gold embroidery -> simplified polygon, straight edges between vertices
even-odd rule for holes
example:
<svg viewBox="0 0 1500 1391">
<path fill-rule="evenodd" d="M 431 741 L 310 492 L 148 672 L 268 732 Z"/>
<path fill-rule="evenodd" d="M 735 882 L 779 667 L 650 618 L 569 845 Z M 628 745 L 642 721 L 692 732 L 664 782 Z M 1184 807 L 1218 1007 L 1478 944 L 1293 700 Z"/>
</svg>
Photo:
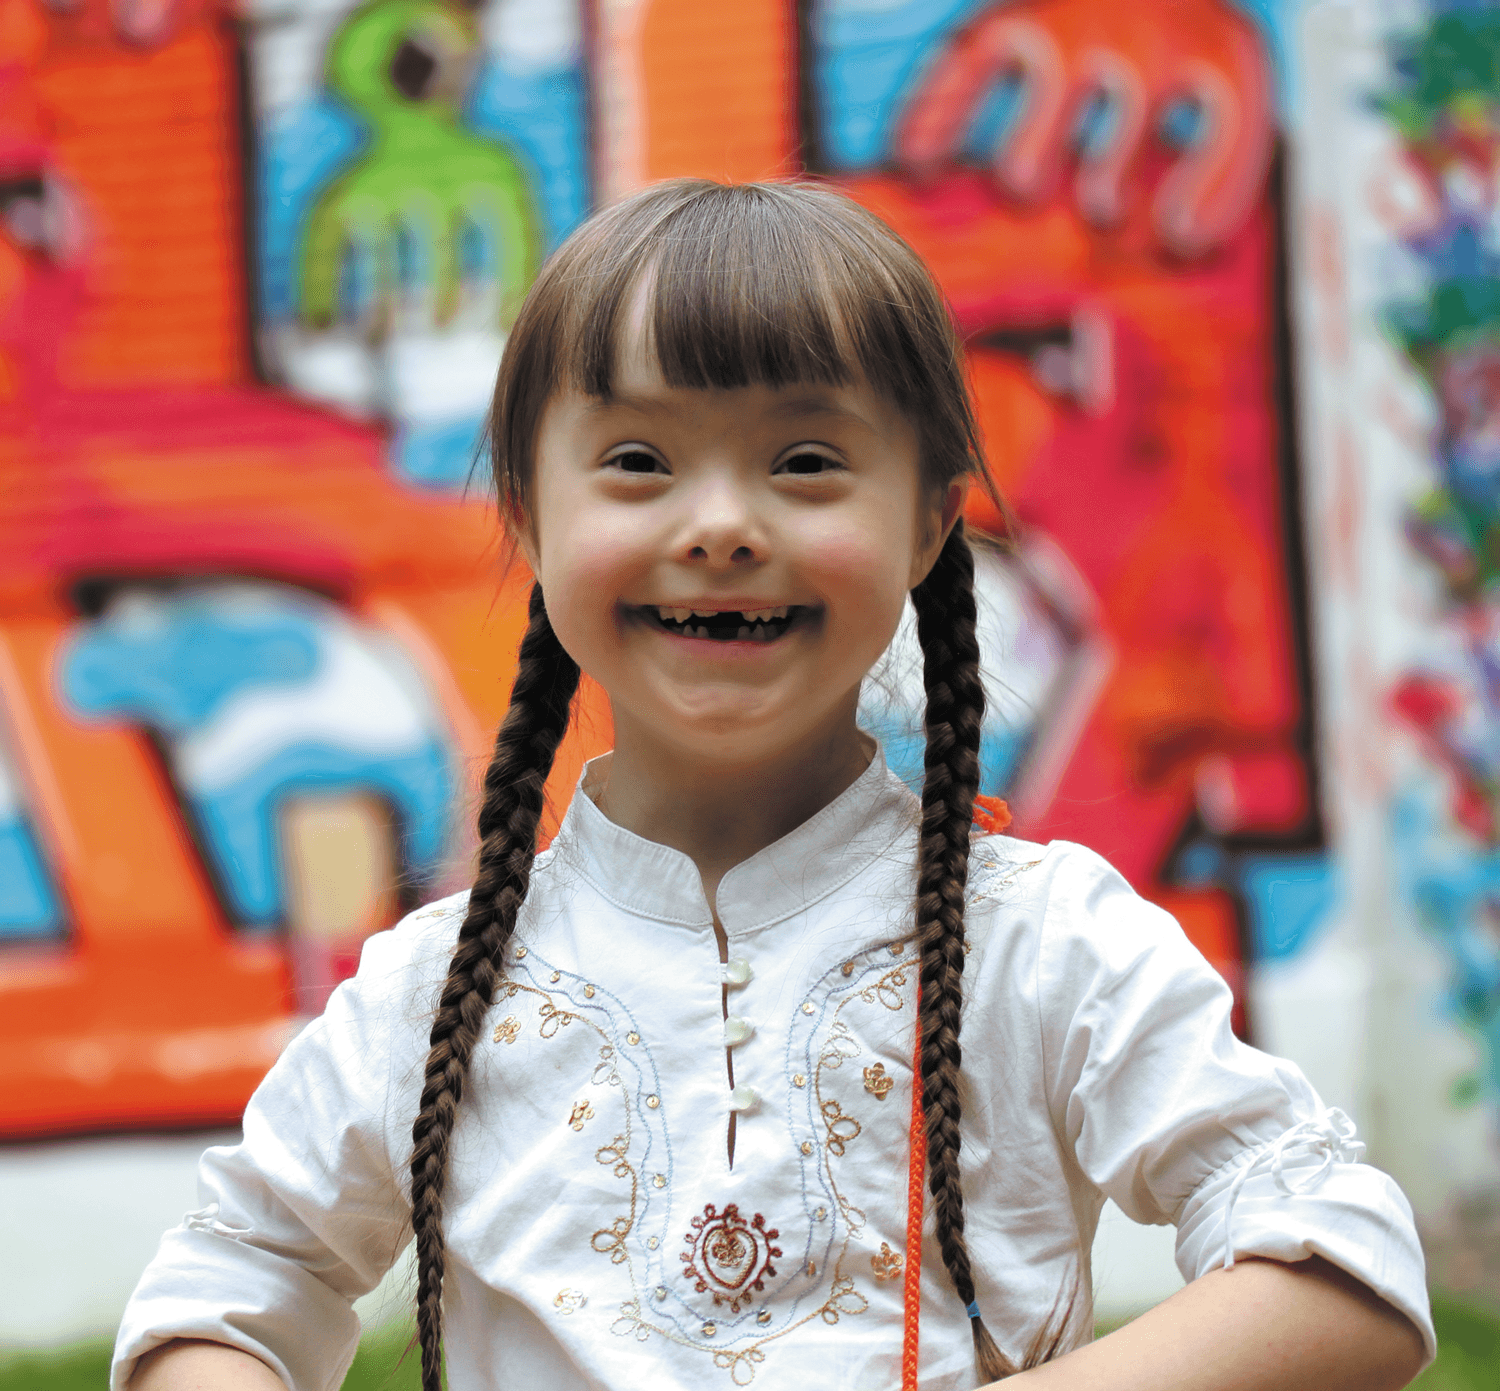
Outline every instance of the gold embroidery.
<svg viewBox="0 0 1500 1391">
<path fill-rule="evenodd" d="M 513 1044 L 520 1030 L 520 1020 L 515 1016 L 508 1016 L 495 1028 L 493 1039 L 496 1043 L 504 1042 L 508 1044 Z"/>
<path fill-rule="evenodd" d="M 624 1262 L 629 1258 L 625 1243 L 631 1229 L 632 1223 L 630 1217 L 622 1216 L 615 1219 L 608 1228 L 601 1228 L 594 1233 L 591 1239 L 591 1246 L 596 1252 L 609 1255 L 612 1263 L 617 1264 Z"/>
<path fill-rule="evenodd" d="M 880 1281 L 890 1281 L 900 1277 L 904 1270 L 904 1259 L 901 1254 L 892 1250 L 888 1243 L 882 1241 L 880 1252 L 871 1256 L 871 1266 L 876 1279 Z"/>
<path fill-rule="evenodd" d="M 839 1102 L 834 1099 L 822 1102 L 821 1111 L 828 1134 L 826 1144 L 829 1152 L 843 1157 L 847 1143 L 855 1138 L 861 1133 L 862 1127 L 859 1121 L 843 1113 Z"/>
<path fill-rule="evenodd" d="M 539 1031 L 542 1038 L 551 1038 L 557 1033 L 559 1026 L 569 1026 L 577 1016 L 559 1008 L 548 998 L 539 1007 L 539 1014 L 542 1021 Z"/>
<path fill-rule="evenodd" d="M 886 1073 L 883 1063 L 877 1062 L 871 1066 L 866 1067 L 863 1072 L 865 1090 L 880 1100 L 884 1100 L 895 1085 L 894 1079 Z"/>
<path fill-rule="evenodd" d="M 558 1292 L 553 1301 L 554 1307 L 564 1314 L 571 1314 L 575 1313 L 587 1304 L 587 1295 L 578 1289 L 564 1288 Z"/>
<path fill-rule="evenodd" d="M 837 1276 L 834 1281 L 832 1294 L 829 1299 L 819 1311 L 825 1322 L 831 1325 L 839 1322 L 841 1316 L 862 1313 L 868 1308 L 868 1300 L 855 1290 L 852 1277 L 844 1276 Z"/>
<path fill-rule="evenodd" d="M 601 1061 L 595 1066 L 591 1080 L 596 1085 L 622 1085 L 615 1063 L 615 1051 L 612 1045 L 606 1043 L 601 1046 L 599 1056 Z"/>
<path fill-rule="evenodd" d="M 879 1003 L 889 1010 L 898 1011 L 905 1007 L 901 991 L 906 985 L 906 968 L 903 966 L 893 969 L 873 984 L 859 992 L 859 997 L 867 1003 Z"/>
<path fill-rule="evenodd" d="M 615 1137 L 608 1145 L 602 1146 L 596 1151 L 596 1161 L 602 1165 L 613 1165 L 613 1172 L 616 1177 L 628 1177 L 633 1173 L 626 1154 L 627 1148 L 627 1137 L 622 1134 Z"/>
<path fill-rule="evenodd" d="M 727 1350 L 713 1352 L 713 1364 L 720 1369 L 729 1371 L 736 1386 L 747 1386 L 754 1378 L 755 1365 L 765 1361 L 765 1355 L 756 1345 L 742 1350 Z"/>
<path fill-rule="evenodd" d="M 581 1132 L 586 1121 L 593 1118 L 595 1114 L 591 1105 L 586 1101 L 579 1101 L 572 1108 L 568 1123 L 575 1132 Z"/>
</svg>

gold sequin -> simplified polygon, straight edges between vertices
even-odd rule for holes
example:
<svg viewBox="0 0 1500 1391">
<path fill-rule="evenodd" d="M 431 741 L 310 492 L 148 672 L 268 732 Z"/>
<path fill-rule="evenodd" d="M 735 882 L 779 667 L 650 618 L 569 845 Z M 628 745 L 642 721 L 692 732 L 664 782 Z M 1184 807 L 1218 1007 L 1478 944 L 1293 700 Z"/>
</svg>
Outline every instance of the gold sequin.
<svg viewBox="0 0 1500 1391">
<path fill-rule="evenodd" d="M 817 1267 L 814 1262 L 809 1261 L 806 1266 L 806 1273 L 809 1278 L 816 1278 L 817 1272 Z"/>
<path fill-rule="evenodd" d="M 812 1154 L 815 1149 L 811 1141 L 803 1141 L 800 1146 L 801 1153 L 806 1156 Z"/>
<path fill-rule="evenodd" d="M 659 1095 L 651 1094 L 646 1097 L 646 1104 L 648 1108 L 655 1109 L 659 1107 L 660 1103 Z"/>
<path fill-rule="evenodd" d="M 894 942 L 889 947 L 889 952 L 893 957 L 897 957 L 901 956 L 904 950 L 904 944 L 900 942 Z"/>
<path fill-rule="evenodd" d="M 516 948 L 515 955 L 518 959 L 522 959 L 526 957 L 528 953 L 528 949 L 523 945 Z"/>
<path fill-rule="evenodd" d="M 554 1307 L 565 1314 L 571 1314 L 576 1312 L 587 1304 L 587 1296 L 580 1290 L 565 1288 L 558 1292 L 553 1301 Z"/>
<path fill-rule="evenodd" d="M 553 983 L 558 983 L 561 979 L 561 975 L 560 971 L 553 971 L 548 979 Z"/>
<path fill-rule="evenodd" d="M 667 1183 L 666 1175 L 658 1173 L 653 1178 L 653 1183 L 656 1188 L 664 1188 Z"/>
<path fill-rule="evenodd" d="M 669 1291 L 667 1287 L 658 1285 L 655 1290 L 655 1297 L 659 1300 L 665 1300 L 668 1296 Z"/>
<path fill-rule="evenodd" d="M 815 1007 L 811 1001 L 803 1003 L 802 1012 L 806 1015 L 812 1015 L 815 1011 Z"/>
<path fill-rule="evenodd" d="M 756 1317 L 757 1324 L 766 1325 L 771 1322 L 772 1316 L 770 1310 L 761 1310 Z"/>
<path fill-rule="evenodd" d="M 578 1132 L 582 1130 L 586 1121 L 594 1117 L 593 1107 L 586 1101 L 579 1101 L 573 1106 L 569 1119 L 569 1124 L 574 1131 Z"/>
<path fill-rule="evenodd" d="M 799 1073 L 794 1075 L 793 1080 L 794 1086 L 801 1088 L 805 1087 L 806 1083 L 806 1079 L 805 1075 Z"/>
<path fill-rule="evenodd" d="M 647 1243 L 648 1249 L 654 1250 L 659 1248 L 659 1238 L 655 1236 L 647 1238 Z"/>
<path fill-rule="evenodd" d="M 878 1062 L 863 1069 L 864 1089 L 879 1100 L 884 1100 L 895 1085 L 894 1079 L 886 1073 L 883 1063 Z"/>
<path fill-rule="evenodd" d="M 854 962 L 850 961 L 846 961 L 841 968 L 842 974 L 846 977 L 851 976 L 854 970 Z"/>
<path fill-rule="evenodd" d="M 821 1221 L 825 1220 L 827 1216 L 827 1208 L 819 1206 L 815 1213 L 816 1220 Z"/>
<path fill-rule="evenodd" d="M 871 1256 L 871 1266 L 876 1279 L 882 1281 L 890 1281 L 898 1278 L 903 1274 L 904 1260 L 901 1254 L 892 1250 L 888 1243 L 882 1241 L 880 1252 Z"/>
<path fill-rule="evenodd" d="M 498 1025 L 494 1032 L 494 1042 L 514 1043 L 519 1031 L 520 1025 L 519 1019 L 514 1016 L 509 1016 Z"/>
<path fill-rule="evenodd" d="M 711 1322 L 707 1322 L 702 1325 L 702 1334 L 706 1337 L 714 1337 L 717 1332 L 717 1325 Z"/>
<path fill-rule="evenodd" d="M 596 991 L 594 985 L 590 984 L 586 984 L 583 989 L 583 993 L 586 998 L 594 998 Z"/>
<path fill-rule="evenodd" d="M 627 1042 L 631 1045 L 638 1045 L 640 1041 L 640 1035 L 636 1032 L 633 1031 L 627 1034 Z"/>
</svg>

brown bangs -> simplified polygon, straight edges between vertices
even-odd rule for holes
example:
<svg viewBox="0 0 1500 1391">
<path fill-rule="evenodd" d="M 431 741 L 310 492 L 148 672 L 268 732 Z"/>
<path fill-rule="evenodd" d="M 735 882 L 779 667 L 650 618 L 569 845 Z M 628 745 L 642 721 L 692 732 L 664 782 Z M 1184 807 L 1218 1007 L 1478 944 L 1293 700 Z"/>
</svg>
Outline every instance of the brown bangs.
<svg viewBox="0 0 1500 1391">
<path fill-rule="evenodd" d="M 960 474 L 984 475 L 958 344 L 947 308 L 915 253 L 876 217 L 830 189 L 808 184 L 725 184 L 677 179 L 648 189 L 586 222 L 548 261 L 530 292 L 506 344 L 490 425 L 496 487 L 504 512 L 514 520 L 526 510 L 535 435 L 548 397 L 567 386 L 604 400 L 611 397 L 624 319 L 640 286 L 649 286 L 648 345 L 669 385 L 691 388 L 783 387 L 801 383 L 844 385 L 863 379 L 900 409 L 920 430 L 927 481 L 939 485 Z"/>
</svg>

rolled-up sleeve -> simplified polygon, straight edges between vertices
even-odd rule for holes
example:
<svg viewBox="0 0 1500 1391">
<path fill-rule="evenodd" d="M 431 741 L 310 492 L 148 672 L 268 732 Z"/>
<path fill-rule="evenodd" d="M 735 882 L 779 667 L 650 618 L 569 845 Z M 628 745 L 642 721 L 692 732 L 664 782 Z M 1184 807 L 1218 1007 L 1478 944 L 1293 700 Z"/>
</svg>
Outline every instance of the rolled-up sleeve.
<svg viewBox="0 0 1500 1391">
<path fill-rule="evenodd" d="M 115 1346 L 111 1391 L 123 1391 L 140 1356 L 173 1338 L 204 1339 L 234 1346 L 265 1361 L 292 1391 L 337 1391 L 357 1347 L 360 1329 L 352 1301 L 372 1289 L 399 1256 L 409 1237 L 409 1203 L 404 1161 L 419 1092 L 432 1004 L 446 959 L 445 915 L 429 911 L 366 943 L 358 975 L 335 991 L 324 1014 L 292 1041 L 247 1105 L 241 1144 L 206 1150 L 199 1168 L 199 1209 L 166 1234 L 128 1304 Z"/>
<path fill-rule="evenodd" d="M 1408 1202 L 1389 1175 L 1356 1159 L 1361 1149 L 1345 1116 L 1327 1109 L 1297 1065 L 1239 1042 L 1230 1028 L 1231 993 L 1167 913 L 1139 897 L 1106 862 L 1079 846 L 1053 847 L 1071 863 L 1053 877 L 1036 965 L 1044 1066 L 1054 1126 L 1087 1177 L 1137 1223 L 1177 1225 L 1177 1266 L 1189 1282 L 1237 1257 L 1257 1256 L 1292 1262 L 1318 1255 L 1347 1271 L 1409 1317 L 1425 1339 L 1429 1361 L 1435 1351 L 1423 1256 Z"/>
</svg>

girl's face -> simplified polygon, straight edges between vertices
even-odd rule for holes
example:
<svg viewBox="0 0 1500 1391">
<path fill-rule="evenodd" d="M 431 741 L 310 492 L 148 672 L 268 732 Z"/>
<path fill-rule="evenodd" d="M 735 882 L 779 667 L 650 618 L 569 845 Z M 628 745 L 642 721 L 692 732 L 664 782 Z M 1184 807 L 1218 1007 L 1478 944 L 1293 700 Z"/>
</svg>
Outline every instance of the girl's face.
<svg viewBox="0 0 1500 1391">
<path fill-rule="evenodd" d="M 565 649 L 610 696 L 620 747 L 630 737 L 662 745 L 676 758 L 745 767 L 858 739 L 854 719 L 860 681 L 893 636 L 907 591 L 926 576 L 961 506 L 966 485 L 958 481 L 937 497 L 921 484 L 917 435 L 909 421 L 867 386 L 710 389 L 672 388 L 639 344 L 622 352 L 612 401 L 564 391 L 551 399 L 539 427 L 530 512 L 521 545 L 543 587 L 553 627 Z"/>
</svg>

